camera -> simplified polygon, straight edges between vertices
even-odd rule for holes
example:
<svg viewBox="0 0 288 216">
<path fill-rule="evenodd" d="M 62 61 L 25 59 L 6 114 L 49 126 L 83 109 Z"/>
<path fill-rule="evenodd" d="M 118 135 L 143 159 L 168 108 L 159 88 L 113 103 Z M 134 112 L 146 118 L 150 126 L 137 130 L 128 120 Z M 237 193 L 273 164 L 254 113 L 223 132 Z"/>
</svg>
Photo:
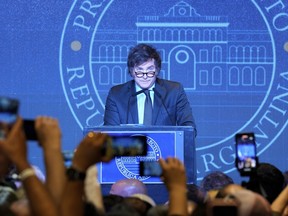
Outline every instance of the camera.
<svg viewBox="0 0 288 216">
<path fill-rule="evenodd" d="M 251 176 L 251 174 L 255 172 L 258 166 L 258 159 L 257 155 L 255 137 L 254 133 L 239 133 L 235 135 L 236 149 L 236 158 L 235 162 L 236 167 L 240 173 L 241 176 Z"/>
<path fill-rule="evenodd" d="M 120 134 L 114 133 L 116 134 L 107 134 L 109 135 L 104 146 L 102 150 L 102 154 L 104 155 L 121 156 L 146 156 L 147 154 L 147 150 L 148 146 L 147 141 L 147 137 L 143 135 L 129 134 Z"/>
<path fill-rule="evenodd" d="M 162 169 L 158 161 L 140 161 L 139 168 L 139 172 L 140 176 L 151 176 L 158 177 L 162 175 Z"/>
</svg>

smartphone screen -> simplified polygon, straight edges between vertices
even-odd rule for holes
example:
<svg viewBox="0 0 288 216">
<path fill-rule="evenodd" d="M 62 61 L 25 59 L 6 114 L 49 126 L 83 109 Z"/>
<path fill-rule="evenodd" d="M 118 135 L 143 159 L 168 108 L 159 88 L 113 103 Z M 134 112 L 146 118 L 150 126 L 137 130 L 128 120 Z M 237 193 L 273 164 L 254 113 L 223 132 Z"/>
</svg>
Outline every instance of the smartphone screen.
<svg viewBox="0 0 288 216">
<path fill-rule="evenodd" d="M 103 154 L 111 154 L 114 156 L 146 156 L 147 154 L 147 147 L 148 149 L 147 142 L 147 137 L 142 135 L 126 134 L 109 134 L 109 138 L 108 138 L 104 148 L 103 150 Z"/>
<path fill-rule="evenodd" d="M 158 161 L 140 161 L 140 165 L 139 168 L 140 172 L 140 176 L 161 176 L 162 174 L 162 169 Z"/>
<path fill-rule="evenodd" d="M 257 160 L 256 145 L 254 133 L 243 133 L 239 134 L 236 134 L 235 138 L 236 140 L 236 165 L 238 170 L 243 174 L 247 173 L 248 174 L 253 171 L 257 168 Z"/>
<path fill-rule="evenodd" d="M 20 102 L 16 99 L 9 98 L 5 97 L 0 97 L 0 139 L 6 138 L 7 134 L 16 120 L 17 118 L 19 103 Z"/>
</svg>

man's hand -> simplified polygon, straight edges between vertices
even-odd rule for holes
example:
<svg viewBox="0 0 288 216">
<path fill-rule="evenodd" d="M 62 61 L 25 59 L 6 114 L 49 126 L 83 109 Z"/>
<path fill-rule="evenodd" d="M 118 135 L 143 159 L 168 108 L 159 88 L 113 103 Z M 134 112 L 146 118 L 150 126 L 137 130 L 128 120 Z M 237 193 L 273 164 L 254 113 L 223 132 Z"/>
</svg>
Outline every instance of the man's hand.
<svg viewBox="0 0 288 216">
<path fill-rule="evenodd" d="M 44 150 L 48 148 L 49 149 L 61 150 L 61 130 L 58 123 L 58 120 L 50 117 L 40 116 L 36 118 L 35 123 L 35 128 L 37 135 L 38 140 L 40 144 L 44 149 Z"/>
<path fill-rule="evenodd" d="M 110 156 L 103 156 L 102 153 L 102 149 L 107 139 L 108 134 L 100 133 L 89 132 L 85 138 L 81 141 L 77 148 L 72 162 L 72 166 L 76 169 L 80 171 L 85 172 L 90 166 L 102 161 L 103 162 L 107 162 L 111 160 L 113 158 Z"/>
<path fill-rule="evenodd" d="M 29 165 L 27 158 L 27 152 L 26 139 L 23 128 L 23 120 L 19 116 L 8 134 L 6 139 L 4 140 L 0 140 L 0 147 L 1 149 L 6 155 L 16 166 L 19 172 L 30 166 Z"/>
<path fill-rule="evenodd" d="M 159 162 L 161 166 L 163 171 L 162 176 L 162 178 L 168 190 L 169 194 L 169 215 L 179 215 L 184 216 L 188 215 L 187 200 L 187 196 L 186 177 L 185 168 L 183 164 L 180 160 L 176 158 L 169 157 L 165 160 L 163 159 L 159 159 Z"/>
<path fill-rule="evenodd" d="M 180 160 L 176 158 L 169 157 L 165 160 L 161 158 L 160 157 L 159 162 L 161 166 L 163 171 L 162 178 L 164 182 L 168 189 L 169 190 L 173 189 L 174 187 L 178 188 L 179 187 L 184 187 L 186 190 L 186 177 L 185 168 L 183 164 Z"/>
</svg>

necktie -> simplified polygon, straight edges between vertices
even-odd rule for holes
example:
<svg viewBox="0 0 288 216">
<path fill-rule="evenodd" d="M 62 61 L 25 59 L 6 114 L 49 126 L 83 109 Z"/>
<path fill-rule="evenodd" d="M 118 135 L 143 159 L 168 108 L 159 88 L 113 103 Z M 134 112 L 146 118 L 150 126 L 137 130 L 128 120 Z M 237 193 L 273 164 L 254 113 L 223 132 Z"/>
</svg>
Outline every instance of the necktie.
<svg viewBox="0 0 288 216">
<path fill-rule="evenodd" d="M 146 125 L 151 125 L 152 123 L 152 112 L 153 108 L 152 107 L 152 103 L 150 95 L 149 90 L 145 90 L 144 92 L 146 96 L 145 104 L 144 109 L 144 117 L 143 124 Z"/>
</svg>

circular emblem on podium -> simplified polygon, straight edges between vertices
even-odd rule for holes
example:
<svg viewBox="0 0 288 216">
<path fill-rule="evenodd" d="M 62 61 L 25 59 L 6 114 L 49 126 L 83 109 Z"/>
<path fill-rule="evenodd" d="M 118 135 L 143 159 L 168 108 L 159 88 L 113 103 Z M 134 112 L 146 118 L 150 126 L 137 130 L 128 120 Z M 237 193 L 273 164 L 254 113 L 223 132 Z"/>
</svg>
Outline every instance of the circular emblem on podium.
<svg viewBox="0 0 288 216">
<path fill-rule="evenodd" d="M 119 172 L 123 173 L 121 174 L 127 178 L 139 179 L 138 180 L 142 181 L 146 180 L 150 178 L 150 176 L 140 176 L 139 173 L 139 165 L 140 161 L 158 161 L 161 156 L 161 151 L 158 144 L 151 137 L 147 136 L 147 141 L 148 147 L 147 156 L 127 157 L 117 157 L 115 158 L 115 162 L 119 171 Z"/>
</svg>

